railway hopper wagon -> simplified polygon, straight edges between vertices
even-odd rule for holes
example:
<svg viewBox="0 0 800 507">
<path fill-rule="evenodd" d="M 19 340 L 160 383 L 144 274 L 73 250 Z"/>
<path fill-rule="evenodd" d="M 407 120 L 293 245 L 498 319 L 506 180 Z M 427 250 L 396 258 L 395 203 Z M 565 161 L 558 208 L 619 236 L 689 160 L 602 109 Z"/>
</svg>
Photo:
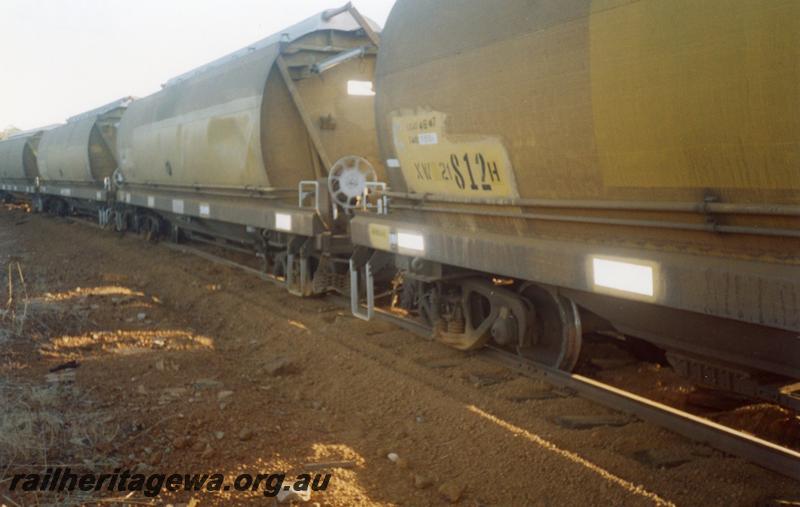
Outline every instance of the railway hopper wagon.
<svg viewBox="0 0 800 507">
<path fill-rule="evenodd" d="M 30 131 L 18 133 L 0 142 L 0 195 L 6 200 L 20 199 L 29 200 L 35 194 L 39 171 L 37 161 L 37 148 L 44 132 L 43 128 Z"/>
<path fill-rule="evenodd" d="M 403 280 L 396 304 L 434 328 L 441 340 L 465 351 L 488 345 L 510 348 L 547 366 L 568 370 L 575 366 L 585 334 L 595 332 L 633 341 L 632 336 L 659 347 L 678 372 L 704 385 L 770 398 L 797 409 L 799 400 L 789 385 L 800 380 L 800 2 L 793 0 L 643 0 L 635 2 L 611 0 L 398 0 L 382 34 L 376 74 L 376 120 L 381 153 L 386 166 L 391 202 L 382 213 L 358 211 L 351 223 L 352 238 L 357 247 L 351 263 L 353 312 L 365 319 L 373 315 L 376 295 L 397 286 L 398 272 Z"/>
<path fill-rule="evenodd" d="M 142 231 L 154 238 L 166 233 L 245 252 L 257 252 L 265 271 L 284 281 L 292 293 L 306 296 L 342 286 L 347 279 L 348 261 L 352 249 L 347 231 L 347 214 L 336 212 L 359 204 L 362 188 L 383 178 L 374 127 L 373 79 L 378 40 L 375 25 L 349 5 L 342 8 L 326 11 L 237 52 L 167 82 L 159 92 L 134 102 L 121 120 L 118 140 L 120 166 L 114 178 L 118 196 L 112 223 L 120 230 Z M 328 196 L 340 204 L 332 206 Z M 360 157 L 345 157 L 354 152 Z"/>
<path fill-rule="evenodd" d="M 111 176 L 117 167 L 116 142 L 117 127 L 121 117 L 133 99 L 126 97 L 68 119 L 66 123 L 47 131 L 42 135 L 37 155 L 39 174 L 37 193 L 33 201 L 35 211 L 48 211 L 58 215 L 76 214 L 92 216 L 97 215 L 102 224 L 106 219 L 109 207 L 113 199 Z"/>
</svg>

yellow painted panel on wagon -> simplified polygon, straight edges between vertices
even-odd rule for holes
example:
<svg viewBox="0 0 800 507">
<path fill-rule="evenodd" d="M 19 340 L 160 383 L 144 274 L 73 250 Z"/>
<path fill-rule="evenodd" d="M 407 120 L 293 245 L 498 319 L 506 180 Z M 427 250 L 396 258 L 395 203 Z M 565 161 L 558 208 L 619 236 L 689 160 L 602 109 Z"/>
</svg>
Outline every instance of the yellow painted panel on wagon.
<svg viewBox="0 0 800 507">
<path fill-rule="evenodd" d="M 446 114 L 432 111 L 427 112 L 395 112 L 392 117 L 393 136 L 396 153 L 409 191 L 413 193 L 443 195 L 473 198 L 510 198 L 519 197 L 508 153 L 499 138 L 485 136 L 449 134 L 446 130 Z"/>
<path fill-rule="evenodd" d="M 389 226 L 371 223 L 368 227 L 368 233 L 371 246 L 379 250 L 387 251 L 391 250 L 391 237 L 390 239 L 391 230 Z"/>
<path fill-rule="evenodd" d="M 800 189 L 800 0 L 641 0 L 634 2 L 622 0 L 593 0 L 590 28 L 592 98 L 597 150 L 605 185 L 622 187 L 685 187 Z"/>
</svg>

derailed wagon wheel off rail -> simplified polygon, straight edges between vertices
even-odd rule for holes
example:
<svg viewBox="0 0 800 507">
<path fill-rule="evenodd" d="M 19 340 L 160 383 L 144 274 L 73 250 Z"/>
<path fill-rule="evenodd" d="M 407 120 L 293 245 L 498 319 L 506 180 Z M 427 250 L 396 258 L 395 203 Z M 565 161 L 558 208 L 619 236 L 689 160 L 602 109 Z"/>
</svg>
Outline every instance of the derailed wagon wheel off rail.
<svg viewBox="0 0 800 507">
<path fill-rule="evenodd" d="M 338 160 L 329 171 L 328 178 L 328 185 L 330 193 L 335 203 L 346 210 L 355 208 L 360 204 L 368 183 L 374 183 L 378 180 L 375 169 L 367 159 L 357 156 L 347 156 Z"/>
<path fill-rule="evenodd" d="M 572 371 L 577 363 L 582 345 L 582 327 L 577 307 L 573 301 L 559 294 L 556 290 L 532 284 L 524 284 L 519 291 L 520 295 L 530 302 L 536 311 L 536 318 L 533 324 L 534 329 L 525 345 L 518 347 L 518 352 L 522 356 L 542 364 L 565 371 Z"/>
</svg>

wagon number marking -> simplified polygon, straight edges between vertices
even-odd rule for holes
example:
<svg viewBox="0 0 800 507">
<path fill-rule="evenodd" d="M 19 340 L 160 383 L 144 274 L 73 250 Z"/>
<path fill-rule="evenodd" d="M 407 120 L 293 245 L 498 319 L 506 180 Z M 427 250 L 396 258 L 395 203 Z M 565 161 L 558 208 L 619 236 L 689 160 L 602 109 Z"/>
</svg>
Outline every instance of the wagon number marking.
<svg viewBox="0 0 800 507">
<path fill-rule="evenodd" d="M 492 184 L 497 183 L 501 183 L 501 178 L 496 161 L 488 160 L 483 153 L 464 153 L 462 157 L 460 154 L 452 153 L 449 164 L 441 164 L 442 168 L 442 179 L 446 181 L 454 181 L 460 190 L 465 190 L 468 183 L 471 191 L 492 191 Z"/>
</svg>

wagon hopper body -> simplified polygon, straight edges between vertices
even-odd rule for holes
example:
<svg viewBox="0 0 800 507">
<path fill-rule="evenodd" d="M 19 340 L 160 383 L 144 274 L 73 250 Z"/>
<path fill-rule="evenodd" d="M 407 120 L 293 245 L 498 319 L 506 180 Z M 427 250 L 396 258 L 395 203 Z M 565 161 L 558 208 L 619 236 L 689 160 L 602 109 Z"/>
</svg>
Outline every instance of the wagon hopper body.
<svg viewBox="0 0 800 507">
<path fill-rule="evenodd" d="M 47 131 L 42 137 L 38 152 L 39 182 L 39 207 L 51 209 L 60 214 L 78 212 L 92 215 L 107 208 L 113 195 L 111 191 L 111 177 L 117 168 L 116 141 L 117 129 L 120 119 L 133 99 L 126 97 L 68 119 L 66 124 Z"/>
<path fill-rule="evenodd" d="M 10 196 L 32 196 L 36 190 L 36 183 L 39 173 L 36 154 L 43 130 L 39 129 L 17 134 L 7 139 L 0 141 L 0 192 Z"/>
<path fill-rule="evenodd" d="M 461 348 L 474 348 L 493 340 L 520 349 L 556 367 L 574 365 L 580 333 L 595 330 L 641 337 L 667 350 L 674 366 L 689 376 L 745 385 L 762 372 L 800 379 L 800 17 L 800 4 L 794 0 L 756 1 L 563 1 L 399 0 L 384 30 L 376 75 L 376 119 L 381 151 L 387 167 L 392 200 L 389 215 L 361 214 L 351 222 L 353 242 L 365 248 L 354 266 L 364 267 L 373 251 L 370 269 L 376 276 L 383 252 L 397 255 L 410 289 L 405 302 L 443 331 L 442 336 Z M 496 283 L 474 285 L 474 273 L 492 274 Z M 547 315 L 556 315 L 556 326 L 547 330 Z M 520 322 L 539 329 L 526 334 Z"/>
<path fill-rule="evenodd" d="M 429 325 L 440 340 L 464 351 L 491 345 L 513 350 L 552 368 L 573 369 L 589 332 L 656 345 L 679 372 L 700 384 L 772 400 L 800 411 L 800 397 L 783 387 L 800 379 L 800 9 L 797 1 L 582 0 L 398 0 L 383 34 L 350 5 L 320 14 L 239 51 L 167 82 L 159 92 L 131 103 L 128 99 L 85 113 L 52 130 L 22 134 L 0 143 L 0 193 L 33 192 L 34 210 L 96 214 L 101 224 L 157 239 L 167 233 L 259 256 L 262 271 L 280 280 L 295 296 L 349 291 L 354 315 L 367 319 L 386 301 Z"/>
<path fill-rule="evenodd" d="M 167 82 L 162 90 L 131 105 L 121 122 L 118 141 L 121 163 L 117 179 L 119 203 L 137 210 L 124 220 L 149 221 L 149 228 L 160 228 L 153 218 L 142 217 L 150 211 L 171 221 L 174 234 L 183 233 L 248 250 L 256 248 L 274 271 L 284 274 L 289 254 L 308 259 L 313 251 L 349 248 L 345 232 L 327 211 L 323 180 L 334 163 L 345 154 L 360 153 L 380 170 L 374 123 L 372 88 L 376 49 L 368 35 L 378 28 L 351 8 L 321 13 L 249 47 Z M 305 182 L 305 192 L 297 198 L 301 182 Z"/>
</svg>

